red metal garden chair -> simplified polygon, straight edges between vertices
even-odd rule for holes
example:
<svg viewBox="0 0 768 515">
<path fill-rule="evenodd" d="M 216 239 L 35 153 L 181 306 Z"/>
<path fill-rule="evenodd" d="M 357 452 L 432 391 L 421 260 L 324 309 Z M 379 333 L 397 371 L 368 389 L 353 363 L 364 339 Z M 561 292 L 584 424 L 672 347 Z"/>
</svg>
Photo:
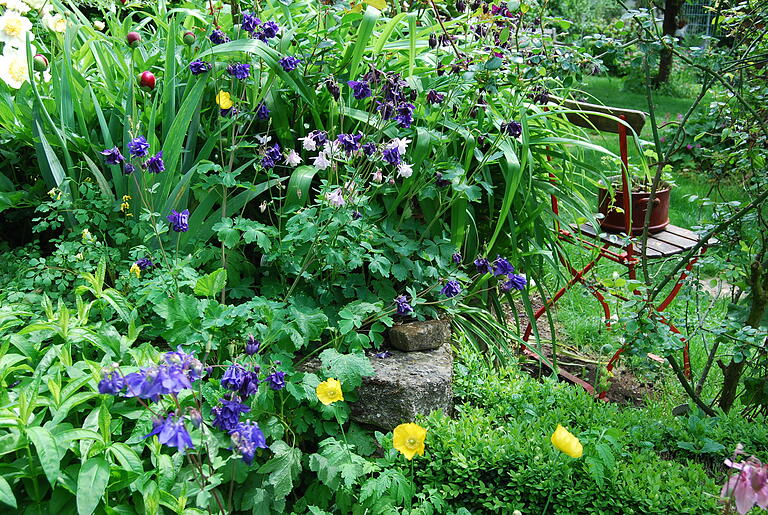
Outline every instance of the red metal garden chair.
<svg viewBox="0 0 768 515">
<path fill-rule="evenodd" d="M 563 252 L 557 250 L 558 258 L 572 278 L 534 313 L 534 320 L 529 320 L 523 335 L 523 341 L 528 342 L 533 331 L 533 325 L 572 287 L 578 283 L 583 284 L 602 307 L 606 326 L 610 329 L 611 319 L 610 307 L 604 298 L 607 293 L 623 300 L 628 300 L 617 293 L 587 280 L 585 276 L 604 259 L 626 266 L 629 279 L 636 279 L 636 271 L 642 251 L 641 243 L 638 238 L 626 235 L 632 235 L 633 217 L 642 224 L 644 213 L 632 213 L 631 205 L 627 135 L 628 127 L 638 135 L 644 126 L 646 117 L 642 111 L 622 109 L 566 100 L 559 101 L 569 122 L 580 127 L 618 135 L 621 161 L 621 205 L 623 212 L 623 235 L 611 234 L 602 227 L 594 227 L 591 223 L 577 224 L 564 228 L 556 221 L 555 230 L 560 240 L 596 252 L 587 266 L 577 269 Z M 698 244 L 700 238 L 695 232 L 669 224 L 649 236 L 646 245 L 646 257 L 650 259 L 666 258 L 688 252 Z M 670 292 L 654 309 L 659 313 L 664 312 L 680 291 L 684 281 L 697 261 L 706 250 L 707 244 L 691 257 Z M 594 386 L 562 369 L 557 373 L 568 381 L 581 385 L 590 393 L 594 393 Z M 684 374 L 689 378 L 691 373 L 688 343 L 683 337 L 684 346 L 683 351 Z M 606 367 L 609 373 L 625 349 L 621 347 L 610 359 Z M 558 199 L 552 194 L 551 201 L 554 216 L 559 217 Z M 681 332 L 662 314 L 660 320 L 676 333 Z M 523 350 L 525 354 L 544 363 L 540 356 L 524 346 Z M 599 396 L 605 399 L 605 391 Z"/>
</svg>

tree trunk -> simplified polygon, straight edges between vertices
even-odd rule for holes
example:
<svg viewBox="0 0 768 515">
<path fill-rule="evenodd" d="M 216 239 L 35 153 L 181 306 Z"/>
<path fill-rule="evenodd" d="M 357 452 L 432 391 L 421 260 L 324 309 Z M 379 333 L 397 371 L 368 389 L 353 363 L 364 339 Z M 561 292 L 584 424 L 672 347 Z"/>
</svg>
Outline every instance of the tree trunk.
<svg viewBox="0 0 768 515">
<path fill-rule="evenodd" d="M 757 259 L 752 265 L 750 282 L 752 291 L 750 297 L 751 302 L 749 314 L 746 321 L 748 327 L 758 328 L 768 305 L 768 271 L 766 267 L 768 263 L 761 263 Z M 735 401 L 739 384 L 747 362 L 745 357 L 739 363 L 732 361 L 726 366 L 722 362 L 718 363 L 724 374 L 724 379 L 719 401 L 719 405 L 723 411 L 728 412 Z"/>
<path fill-rule="evenodd" d="M 665 0 L 663 12 L 664 16 L 663 18 L 662 31 L 664 36 L 670 36 L 674 39 L 678 24 L 678 16 L 685 0 Z M 664 45 L 660 52 L 659 66 L 657 75 L 653 80 L 653 86 L 657 88 L 664 83 L 668 81 L 672 69 L 673 57 L 672 49 Z"/>
</svg>

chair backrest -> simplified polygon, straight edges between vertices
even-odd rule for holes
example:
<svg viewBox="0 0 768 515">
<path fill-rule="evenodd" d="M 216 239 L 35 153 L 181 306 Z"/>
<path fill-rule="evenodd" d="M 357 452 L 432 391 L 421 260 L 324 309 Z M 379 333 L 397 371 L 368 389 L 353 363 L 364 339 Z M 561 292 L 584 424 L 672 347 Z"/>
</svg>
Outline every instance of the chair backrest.
<svg viewBox="0 0 768 515">
<path fill-rule="evenodd" d="M 646 114 L 642 111 L 618 108 L 565 99 L 553 98 L 552 101 L 560 104 L 563 108 L 581 112 L 565 113 L 569 122 L 580 127 L 606 132 L 619 133 L 619 124 L 615 120 L 608 118 L 602 115 L 608 115 L 618 118 L 623 115 L 627 124 L 639 135 L 646 121 Z"/>
</svg>

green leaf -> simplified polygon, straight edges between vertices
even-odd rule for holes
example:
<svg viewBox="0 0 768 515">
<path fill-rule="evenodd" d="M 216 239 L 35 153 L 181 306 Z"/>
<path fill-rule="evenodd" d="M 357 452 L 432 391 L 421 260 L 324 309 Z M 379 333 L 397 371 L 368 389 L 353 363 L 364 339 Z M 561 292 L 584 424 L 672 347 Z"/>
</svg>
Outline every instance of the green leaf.
<svg viewBox="0 0 768 515">
<path fill-rule="evenodd" d="M 32 442 L 37 452 L 38 457 L 44 472 L 49 482 L 52 486 L 56 484 L 60 471 L 60 462 L 61 458 L 57 444 L 52 435 L 48 430 L 42 427 L 30 427 L 26 429 L 26 434 Z"/>
<path fill-rule="evenodd" d="M 209 297 L 213 297 L 223 290 L 226 284 L 227 278 L 227 270 L 220 268 L 209 274 L 198 279 L 194 288 L 194 293 L 197 295 Z"/>
<path fill-rule="evenodd" d="M 17 509 L 17 502 L 10 485 L 4 477 L 0 475 L 0 502 Z"/>
<path fill-rule="evenodd" d="M 121 442 L 115 442 L 107 449 L 117 460 L 124 470 L 138 474 L 142 474 L 144 471 L 141 459 L 133 449 L 127 445 Z"/>
<path fill-rule="evenodd" d="M 110 465 L 103 457 L 99 456 L 87 460 L 81 467 L 78 475 L 77 486 L 77 493 L 76 497 L 78 512 L 81 515 L 89 515 L 94 512 L 106 490 L 109 481 L 110 473 Z"/>
<path fill-rule="evenodd" d="M 342 383 L 343 387 L 350 389 L 355 389 L 361 385 L 363 376 L 369 376 L 374 374 L 374 370 L 369 360 L 362 352 L 354 354 L 341 354 L 334 349 L 327 349 L 320 354 L 320 358 L 325 372 L 327 376 L 336 378 Z"/>
<path fill-rule="evenodd" d="M 299 449 L 289 447 L 285 442 L 277 440 L 270 447 L 275 456 L 259 469 L 259 473 L 269 473 L 268 483 L 274 487 L 274 497 L 277 499 L 284 499 L 293 489 L 293 482 L 301 470 L 301 458 L 302 454 Z"/>
</svg>

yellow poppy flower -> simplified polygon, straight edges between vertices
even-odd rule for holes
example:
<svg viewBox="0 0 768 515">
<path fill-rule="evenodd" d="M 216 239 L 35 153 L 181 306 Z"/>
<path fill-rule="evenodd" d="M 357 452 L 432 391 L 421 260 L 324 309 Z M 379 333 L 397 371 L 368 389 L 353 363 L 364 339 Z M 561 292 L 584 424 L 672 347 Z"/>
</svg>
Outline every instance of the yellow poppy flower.
<svg viewBox="0 0 768 515">
<path fill-rule="evenodd" d="M 424 455 L 425 446 L 424 443 L 427 430 L 414 423 L 401 424 L 394 429 L 393 436 L 393 444 L 394 448 L 402 453 L 406 459 L 411 460 L 415 454 Z"/>
<path fill-rule="evenodd" d="M 562 425 L 558 424 L 557 428 L 551 437 L 552 444 L 559 450 L 573 458 L 580 458 L 583 453 L 583 448 L 578 438 L 565 429 Z"/>
<path fill-rule="evenodd" d="M 234 104 L 231 98 L 230 93 L 224 91 L 220 91 L 216 96 L 216 102 L 221 109 L 230 109 Z"/>
<path fill-rule="evenodd" d="M 141 270 L 137 264 L 135 263 L 131 266 L 130 271 L 130 273 L 136 276 L 136 278 L 140 278 Z"/>
<path fill-rule="evenodd" d="M 333 378 L 329 378 L 329 379 L 319 384 L 316 388 L 316 393 L 319 401 L 325 405 L 329 405 L 337 401 L 342 401 L 344 400 L 341 387 L 341 383 L 337 380 Z"/>
</svg>

